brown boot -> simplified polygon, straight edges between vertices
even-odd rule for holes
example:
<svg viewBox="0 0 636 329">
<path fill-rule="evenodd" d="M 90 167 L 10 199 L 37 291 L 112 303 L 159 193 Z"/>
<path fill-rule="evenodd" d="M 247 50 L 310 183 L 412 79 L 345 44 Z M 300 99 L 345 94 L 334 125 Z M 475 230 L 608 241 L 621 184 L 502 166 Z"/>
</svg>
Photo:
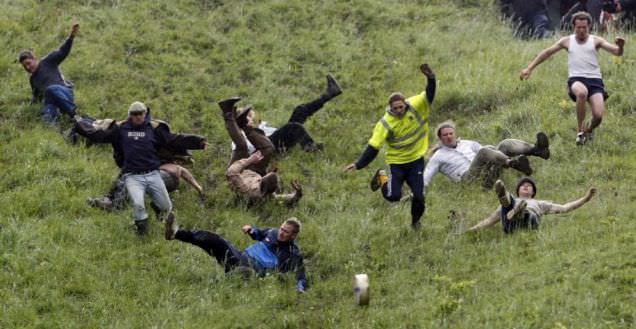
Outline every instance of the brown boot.
<svg viewBox="0 0 636 329">
<path fill-rule="evenodd" d="M 495 190 L 499 201 L 502 207 L 502 208 L 506 208 L 510 207 L 511 203 L 510 196 L 507 192 L 503 182 L 501 180 L 497 180 L 495 183 Z"/>
<path fill-rule="evenodd" d="M 234 116 L 234 112 L 235 104 L 241 100 L 241 98 L 239 97 L 231 97 L 226 99 L 225 99 L 218 102 L 218 104 L 224 114 L 228 113 L 232 113 Z"/>
</svg>

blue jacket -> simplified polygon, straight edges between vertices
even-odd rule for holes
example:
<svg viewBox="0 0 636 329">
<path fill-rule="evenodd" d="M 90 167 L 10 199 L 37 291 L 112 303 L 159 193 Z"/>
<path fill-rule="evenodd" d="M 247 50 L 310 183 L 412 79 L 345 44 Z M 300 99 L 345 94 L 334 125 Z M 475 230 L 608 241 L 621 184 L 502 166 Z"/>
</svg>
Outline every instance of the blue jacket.
<svg viewBox="0 0 636 329">
<path fill-rule="evenodd" d="M 282 273 L 292 271 L 296 271 L 297 289 L 304 291 L 307 287 L 307 282 L 303 259 L 299 248 L 294 241 L 286 242 L 277 241 L 278 229 L 270 228 L 261 230 L 253 227 L 250 233 L 251 238 L 258 242 L 245 250 L 251 261 L 252 265 L 261 276 L 265 275 L 267 270 L 276 270 Z"/>
</svg>

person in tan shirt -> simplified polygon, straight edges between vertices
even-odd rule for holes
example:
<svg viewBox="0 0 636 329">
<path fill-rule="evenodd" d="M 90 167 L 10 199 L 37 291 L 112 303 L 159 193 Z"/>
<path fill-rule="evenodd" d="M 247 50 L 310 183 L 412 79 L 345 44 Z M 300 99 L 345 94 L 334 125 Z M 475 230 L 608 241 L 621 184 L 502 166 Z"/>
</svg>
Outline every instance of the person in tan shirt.
<svg viewBox="0 0 636 329">
<path fill-rule="evenodd" d="M 500 207 L 488 217 L 472 227 L 467 231 L 473 231 L 492 226 L 498 222 L 501 222 L 505 233 L 512 233 L 519 228 L 528 228 L 537 229 L 542 215 L 563 213 L 567 213 L 580 207 L 589 201 L 598 191 L 592 186 L 582 198 L 563 204 L 559 204 L 544 200 L 538 200 L 534 198 L 536 194 L 536 184 L 532 178 L 524 177 L 517 183 L 517 199 L 507 192 L 502 181 L 498 179 L 494 186 L 500 203 Z"/>
<path fill-rule="evenodd" d="M 297 202 L 302 196 L 302 188 L 296 180 L 291 183 L 294 192 L 287 194 L 278 194 L 279 186 L 279 178 L 276 170 L 267 172 L 268 165 L 274 151 L 274 145 L 260 129 L 247 126 L 243 128 L 245 139 L 236 121 L 236 115 L 237 109 L 235 105 L 241 98 L 233 97 L 219 102 L 227 131 L 236 148 L 226 174 L 230 187 L 237 195 L 252 202 L 261 200 L 270 197 L 284 201 L 290 204 Z M 258 150 L 249 156 L 246 139 Z"/>
</svg>

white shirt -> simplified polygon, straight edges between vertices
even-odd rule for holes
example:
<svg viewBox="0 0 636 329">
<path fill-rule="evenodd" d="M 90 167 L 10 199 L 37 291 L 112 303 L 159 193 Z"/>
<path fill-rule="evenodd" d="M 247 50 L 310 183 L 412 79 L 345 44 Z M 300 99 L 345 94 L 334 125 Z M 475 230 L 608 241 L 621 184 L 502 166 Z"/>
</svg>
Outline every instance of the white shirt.
<svg viewBox="0 0 636 329">
<path fill-rule="evenodd" d="M 579 44 L 576 39 L 575 35 L 571 35 L 569 39 L 568 54 L 568 77 L 575 77 L 596 78 L 601 79 L 602 77 L 597 56 L 597 50 L 595 46 L 594 36 L 589 35 L 586 42 L 583 44 Z"/>
<path fill-rule="evenodd" d="M 265 134 L 268 137 L 274 133 L 278 128 L 273 127 L 269 126 L 268 125 L 266 121 L 262 121 L 259 125 L 258 128 L 262 130 Z M 246 137 L 244 132 L 241 129 L 241 132 L 247 144 L 248 152 L 250 154 L 254 153 L 256 150 L 255 148 Z M 236 146 L 234 142 L 233 141 L 231 144 L 231 149 L 233 152 L 236 148 Z"/>
<path fill-rule="evenodd" d="M 458 140 L 455 148 L 445 146 L 441 146 L 430 159 L 426 166 L 424 174 L 424 184 L 425 188 L 429 185 L 434 175 L 439 171 L 455 182 L 459 182 L 464 174 L 467 172 L 470 167 L 472 161 L 475 157 L 477 153 L 481 148 L 481 144 L 475 141 L 467 140 Z"/>
</svg>

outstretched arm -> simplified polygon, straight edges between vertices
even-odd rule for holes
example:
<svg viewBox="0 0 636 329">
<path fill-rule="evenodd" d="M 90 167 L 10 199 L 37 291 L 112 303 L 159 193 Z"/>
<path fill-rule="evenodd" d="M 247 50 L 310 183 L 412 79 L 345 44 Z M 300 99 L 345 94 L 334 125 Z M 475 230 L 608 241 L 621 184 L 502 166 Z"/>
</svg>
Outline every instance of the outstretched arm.
<svg viewBox="0 0 636 329">
<path fill-rule="evenodd" d="M 600 37 L 595 37 L 596 42 L 596 46 L 597 48 L 601 48 L 610 53 L 616 56 L 621 56 L 623 55 L 625 40 L 621 37 L 617 37 L 615 40 L 615 45 L 610 44 L 609 42 L 604 39 Z"/>
<path fill-rule="evenodd" d="M 436 79 L 435 74 L 428 64 L 425 63 L 420 66 L 420 70 L 427 78 L 426 95 L 429 105 L 432 104 L 435 96 L 436 88 Z"/>
<path fill-rule="evenodd" d="M 199 194 L 203 194 L 203 189 L 199 183 L 196 180 L 189 170 L 183 167 L 179 166 L 179 177 L 183 179 L 197 190 Z"/>
<path fill-rule="evenodd" d="M 467 230 L 468 231 L 473 231 L 484 228 L 490 227 L 499 222 L 501 213 L 499 208 L 488 217 L 472 227 Z"/>
<path fill-rule="evenodd" d="M 567 49 L 568 37 L 564 37 L 557 42 L 553 45 L 543 50 L 532 60 L 528 66 L 521 71 L 520 76 L 521 79 L 524 80 L 528 79 L 533 69 L 540 64 L 553 55 L 553 54 L 562 49 Z"/>
<path fill-rule="evenodd" d="M 580 207 L 586 203 L 591 200 L 591 199 L 597 192 L 597 188 L 591 187 L 587 192 L 585 196 L 581 198 L 567 203 L 563 205 L 557 204 L 550 204 L 550 208 L 546 212 L 547 214 L 551 214 L 566 213 L 570 211 L 574 210 Z"/>
<path fill-rule="evenodd" d="M 379 150 L 374 148 L 368 144 L 363 153 L 357 161 L 346 166 L 344 171 L 351 171 L 361 169 L 365 167 L 373 161 L 378 154 Z"/>
<path fill-rule="evenodd" d="M 69 36 L 59 49 L 54 51 L 50 53 L 47 57 L 57 64 L 59 65 L 69 54 L 71 50 L 73 43 L 74 38 L 77 34 L 79 30 L 79 24 L 74 22 L 71 32 Z"/>
</svg>

